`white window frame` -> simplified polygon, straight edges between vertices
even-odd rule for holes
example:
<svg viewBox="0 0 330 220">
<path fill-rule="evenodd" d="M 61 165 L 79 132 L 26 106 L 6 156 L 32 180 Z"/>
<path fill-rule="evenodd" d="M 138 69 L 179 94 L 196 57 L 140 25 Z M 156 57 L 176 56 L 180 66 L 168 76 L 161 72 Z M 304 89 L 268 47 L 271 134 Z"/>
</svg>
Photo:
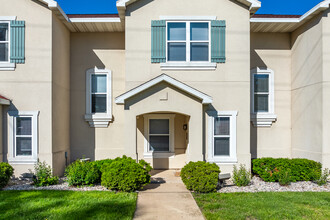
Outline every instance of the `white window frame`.
<svg viewBox="0 0 330 220">
<path fill-rule="evenodd" d="M 11 41 L 10 43 L 11 35 L 10 24 L 12 20 L 16 20 L 16 16 L 0 16 L 0 23 L 8 23 L 8 41 L 6 41 L 8 44 L 8 61 L 0 61 L 0 71 L 10 71 L 15 70 L 16 64 L 10 62 L 11 52 Z"/>
<path fill-rule="evenodd" d="M 99 127 L 104 128 L 108 127 L 110 122 L 113 120 L 112 113 L 112 73 L 110 70 L 106 69 L 100 69 L 96 67 L 93 68 L 86 71 L 86 109 L 85 120 L 89 123 L 90 127 Z M 107 111 L 104 113 L 92 113 L 92 75 L 106 75 L 107 77 L 107 100 L 106 98 L 107 104 Z"/>
<path fill-rule="evenodd" d="M 251 106 L 251 120 L 254 126 L 257 127 L 269 127 L 273 124 L 272 123 L 276 121 L 277 117 L 275 114 L 275 104 L 274 83 L 274 71 L 268 68 L 262 68 L 258 67 L 251 70 Z M 254 87 L 254 81 L 255 75 L 268 75 L 269 77 L 269 85 L 268 108 L 268 112 L 255 112 L 254 107 L 254 94 L 255 96 Z"/>
<path fill-rule="evenodd" d="M 237 145 L 236 147 L 237 141 L 237 119 L 238 111 L 223 111 L 219 112 L 209 112 L 208 115 L 208 160 L 209 162 L 220 163 L 237 163 Z M 230 155 L 226 156 L 215 156 L 214 153 L 214 138 L 220 136 L 218 135 L 214 135 L 214 118 L 217 117 L 229 117 L 230 119 L 230 130 L 229 135 L 220 135 L 221 137 L 225 137 L 225 136 L 230 138 Z"/>
<path fill-rule="evenodd" d="M 174 129 L 175 127 L 174 122 L 175 114 L 147 114 L 149 115 L 144 115 L 144 158 L 173 158 L 175 155 L 175 143 L 174 134 L 175 136 Z M 150 151 L 149 134 L 149 125 L 150 119 L 168 119 L 169 121 L 169 152 L 155 152 L 151 150 Z"/>
<path fill-rule="evenodd" d="M 216 20 L 216 16 L 187 16 L 189 17 L 181 16 L 160 16 L 160 20 L 166 20 L 166 63 L 161 63 L 160 65 L 162 70 L 187 70 L 191 69 L 200 70 L 214 70 L 216 67 L 216 63 L 211 63 L 211 20 Z M 194 42 L 208 42 L 209 46 L 209 61 L 190 61 L 190 56 L 191 48 L 190 44 Z M 208 41 L 190 41 L 190 23 L 208 23 L 209 27 L 209 37 Z M 168 61 L 168 43 L 172 42 L 186 43 L 186 61 Z M 186 41 L 168 41 L 168 23 L 186 23 Z"/>
<path fill-rule="evenodd" d="M 9 111 L 8 114 L 8 132 L 9 136 L 8 141 L 8 162 L 12 164 L 34 164 L 37 162 L 38 158 L 38 119 L 39 111 Z M 20 156 L 16 155 L 16 118 L 19 117 L 31 117 L 32 119 L 32 131 L 31 129 L 32 135 L 32 155 L 30 156 Z"/>
</svg>

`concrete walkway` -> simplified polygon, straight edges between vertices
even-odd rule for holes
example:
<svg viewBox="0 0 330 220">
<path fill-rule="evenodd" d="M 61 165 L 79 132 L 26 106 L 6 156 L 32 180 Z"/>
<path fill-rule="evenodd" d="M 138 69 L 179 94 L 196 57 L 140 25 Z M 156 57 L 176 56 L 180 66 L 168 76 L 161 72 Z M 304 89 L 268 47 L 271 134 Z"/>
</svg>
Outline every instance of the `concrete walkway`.
<svg viewBox="0 0 330 220">
<path fill-rule="evenodd" d="M 134 219 L 150 219 L 154 220 L 163 219 L 189 219 L 203 220 L 204 218 L 192 195 L 185 187 L 180 177 L 175 177 L 175 170 L 166 170 L 162 171 L 158 170 L 159 171 L 153 171 L 152 176 L 152 183 L 148 185 L 138 194 L 137 207 L 134 217 Z"/>
</svg>

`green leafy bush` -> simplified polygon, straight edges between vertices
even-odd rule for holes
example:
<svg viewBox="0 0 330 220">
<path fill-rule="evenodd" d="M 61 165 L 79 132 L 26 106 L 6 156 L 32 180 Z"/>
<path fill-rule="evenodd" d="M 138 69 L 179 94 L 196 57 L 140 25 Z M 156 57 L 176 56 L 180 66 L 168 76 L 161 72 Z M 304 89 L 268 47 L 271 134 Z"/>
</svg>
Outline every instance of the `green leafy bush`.
<svg viewBox="0 0 330 220">
<path fill-rule="evenodd" d="M 45 186 L 54 185 L 58 184 L 58 177 L 52 175 L 52 170 L 50 166 L 44 161 L 45 162 L 41 162 L 38 160 L 34 167 L 33 178 L 33 182 L 35 186 Z"/>
<path fill-rule="evenodd" d="M 99 160 L 91 162 L 92 163 L 94 163 L 96 165 L 100 172 L 101 172 L 102 168 L 104 165 L 112 163 L 113 160 L 111 159 L 105 159 L 103 160 Z"/>
<path fill-rule="evenodd" d="M 327 169 L 324 169 L 322 173 L 318 179 L 316 181 L 317 184 L 321 186 L 327 184 L 328 179 L 330 174 L 329 173 L 329 169 L 325 168 Z"/>
<path fill-rule="evenodd" d="M 7 185 L 10 179 L 10 178 L 13 174 L 14 170 L 12 166 L 7 163 L 3 162 L 1 162 L 0 165 L 0 189 L 1 189 Z"/>
<path fill-rule="evenodd" d="M 220 171 L 219 167 L 215 164 L 201 161 L 197 162 L 189 162 L 181 171 L 181 177 L 183 182 L 186 186 L 188 190 L 190 190 L 201 193 L 205 193 L 212 192 L 216 191 Z"/>
<path fill-rule="evenodd" d="M 237 169 L 236 165 L 234 166 L 233 175 L 233 180 L 234 184 L 241 187 L 242 186 L 248 186 L 251 181 L 251 172 L 246 169 L 245 165 L 241 164 L 240 165 L 239 169 Z"/>
<path fill-rule="evenodd" d="M 289 169 L 283 169 L 279 171 L 279 176 L 278 180 L 280 185 L 283 186 L 285 186 L 290 185 L 291 181 L 291 170 Z"/>
<path fill-rule="evenodd" d="M 65 171 L 65 176 L 67 177 L 69 185 L 72 186 L 93 185 L 99 183 L 100 183 L 100 179 L 101 175 L 100 170 L 96 164 L 97 163 L 85 161 L 87 162 L 82 162 L 78 160 L 68 166 Z"/>
<path fill-rule="evenodd" d="M 315 180 L 319 178 L 321 174 L 321 170 L 322 166 L 321 163 L 306 159 L 298 159 L 276 158 L 261 158 L 259 159 L 255 159 L 252 161 L 253 165 L 253 172 L 261 177 L 264 181 L 269 182 L 274 182 L 279 181 L 279 174 L 281 169 L 284 173 L 290 169 L 290 182 L 303 181 L 311 181 Z"/>
<path fill-rule="evenodd" d="M 118 158 L 114 159 L 111 163 L 105 164 L 102 168 L 102 172 L 101 185 L 106 187 L 111 190 L 116 190 L 120 191 L 131 192 L 139 189 L 150 182 L 150 176 L 148 172 L 152 169 L 150 165 L 143 160 L 138 163 L 130 157 L 124 156 L 122 158 Z"/>
</svg>

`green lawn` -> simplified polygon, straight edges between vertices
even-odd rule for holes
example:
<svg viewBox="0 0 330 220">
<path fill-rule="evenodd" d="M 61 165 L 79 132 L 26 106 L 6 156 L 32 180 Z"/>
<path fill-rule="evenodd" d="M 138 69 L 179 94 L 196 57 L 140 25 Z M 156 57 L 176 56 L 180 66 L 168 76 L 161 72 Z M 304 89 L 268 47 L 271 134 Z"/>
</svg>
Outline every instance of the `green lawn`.
<svg viewBox="0 0 330 220">
<path fill-rule="evenodd" d="M 132 219 L 135 211 L 136 206 L 137 194 L 133 193 L 93 192 L 54 191 L 0 191 L 0 219 L 62 219 Z"/>
<path fill-rule="evenodd" d="M 201 209 L 204 215 L 208 219 L 285 219 L 330 219 L 330 193 L 328 192 L 317 193 L 309 192 L 267 192 L 263 193 L 236 193 L 224 194 L 220 193 L 202 194 L 194 194 L 197 203 Z"/>
</svg>

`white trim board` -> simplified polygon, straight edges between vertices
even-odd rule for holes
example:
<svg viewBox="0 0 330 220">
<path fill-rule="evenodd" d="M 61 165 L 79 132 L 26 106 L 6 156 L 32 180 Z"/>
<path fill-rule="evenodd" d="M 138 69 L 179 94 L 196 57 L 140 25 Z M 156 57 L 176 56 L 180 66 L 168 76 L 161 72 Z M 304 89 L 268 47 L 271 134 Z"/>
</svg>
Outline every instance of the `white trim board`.
<svg viewBox="0 0 330 220">
<path fill-rule="evenodd" d="M 201 99 L 203 104 L 211 104 L 212 102 L 212 97 L 209 96 L 185 84 L 165 74 L 163 74 L 145 83 L 140 85 L 129 91 L 119 96 L 115 99 L 115 103 L 118 104 L 125 104 L 125 100 L 126 100 L 131 97 L 142 92 L 151 87 L 157 84 L 162 82 L 166 82 L 171 85 L 176 87 L 189 94 Z"/>
</svg>

